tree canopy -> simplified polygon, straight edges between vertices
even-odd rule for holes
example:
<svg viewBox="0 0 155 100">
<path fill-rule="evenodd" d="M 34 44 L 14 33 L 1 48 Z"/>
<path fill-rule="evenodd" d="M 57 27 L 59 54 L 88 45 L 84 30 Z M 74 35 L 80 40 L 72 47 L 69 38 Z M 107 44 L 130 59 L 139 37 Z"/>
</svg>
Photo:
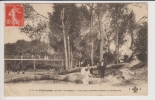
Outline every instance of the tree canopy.
<svg viewBox="0 0 155 100">
<path fill-rule="evenodd" d="M 47 53 L 48 48 L 53 49 L 57 54 L 61 54 L 61 57 L 67 59 L 65 63 L 69 63 L 66 68 L 70 68 L 74 65 L 79 64 L 83 60 L 88 59 L 93 65 L 93 60 L 95 63 L 95 60 L 101 61 L 105 55 L 108 56 L 109 61 L 112 62 L 115 60 L 118 64 L 119 61 L 120 49 L 128 41 L 125 36 L 129 35 L 131 38 L 131 45 L 130 49 L 138 55 L 139 59 L 146 57 L 147 53 L 147 23 L 140 24 L 136 19 L 136 15 L 133 9 L 129 9 L 128 5 L 132 5 L 128 3 L 118 3 L 94 4 L 96 3 L 89 4 L 85 3 L 78 6 L 74 3 L 54 3 L 52 7 L 54 11 L 48 12 L 48 18 L 36 12 L 32 5 L 28 4 L 23 4 L 25 12 L 25 19 L 26 25 L 22 28 L 20 28 L 21 32 L 28 36 L 32 39 L 31 43 L 23 40 L 19 40 L 15 43 L 11 43 L 5 44 L 5 55 L 9 55 L 14 54 L 14 55 L 27 54 L 25 53 L 32 54 L 39 54 L 42 52 Z M 41 38 L 46 34 L 47 40 L 48 39 L 46 43 L 41 41 Z M 115 47 L 115 52 L 112 52 L 110 47 L 113 42 Z"/>
</svg>

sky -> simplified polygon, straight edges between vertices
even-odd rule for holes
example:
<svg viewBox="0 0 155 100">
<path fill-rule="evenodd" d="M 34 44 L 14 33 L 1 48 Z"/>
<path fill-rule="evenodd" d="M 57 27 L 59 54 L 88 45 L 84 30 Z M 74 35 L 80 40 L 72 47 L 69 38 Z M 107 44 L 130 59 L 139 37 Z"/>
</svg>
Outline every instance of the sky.
<svg viewBox="0 0 155 100">
<path fill-rule="evenodd" d="M 4 38 L 5 36 L 4 41 L 4 43 L 13 43 L 20 39 L 23 39 L 29 41 L 31 40 L 25 35 L 27 34 L 20 33 L 19 28 L 17 27 L 5 27 L 5 31 Z M 47 11 L 48 12 L 53 12 L 53 8 L 52 10 L 53 4 L 31 4 L 36 11 L 37 12 L 40 14 L 44 15 L 44 16 L 48 17 Z M 129 8 L 132 9 L 133 9 L 133 10 L 136 15 L 136 20 L 137 22 L 142 18 L 140 17 L 146 16 L 148 15 L 147 8 L 146 10 L 146 5 L 140 6 L 142 7 L 132 6 L 134 5 L 129 5 Z M 123 50 L 122 54 L 126 53 L 127 51 L 130 52 L 129 48 L 128 50 L 129 44 L 127 44 L 120 48 L 120 52 L 121 51 Z M 115 50 L 113 49 L 115 49 L 114 44 L 111 44 L 111 49 Z M 77 4 L 78 6 L 81 4 Z"/>
<path fill-rule="evenodd" d="M 48 12 L 53 12 L 53 8 L 52 10 L 53 4 L 47 4 L 49 3 L 45 4 L 31 4 L 37 13 L 38 12 L 40 14 L 45 15 L 43 16 L 48 17 L 47 11 Z"/>
<path fill-rule="evenodd" d="M 5 30 L 4 37 L 4 43 L 13 43 L 20 39 L 24 39 L 25 40 L 30 41 L 30 39 L 26 34 L 20 33 L 20 32 L 19 28 L 13 27 L 5 27 L 4 32 Z"/>
</svg>

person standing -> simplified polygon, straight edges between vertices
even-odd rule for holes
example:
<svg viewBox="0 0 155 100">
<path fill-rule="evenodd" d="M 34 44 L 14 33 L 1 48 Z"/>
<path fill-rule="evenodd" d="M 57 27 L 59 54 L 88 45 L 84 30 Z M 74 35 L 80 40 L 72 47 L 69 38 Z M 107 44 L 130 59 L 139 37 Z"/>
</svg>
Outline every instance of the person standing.
<svg viewBox="0 0 155 100">
<path fill-rule="evenodd" d="M 100 75 L 100 64 L 98 62 L 96 65 L 97 67 L 97 71 L 98 69 L 97 74 Z"/>
<path fill-rule="evenodd" d="M 88 67 L 86 68 L 84 68 L 84 74 L 83 72 L 84 78 L 82 80 L 83 84 L 85 84 L 85 85 L 89 84 L 89 81 L 91 80 L 89 80 L 91 76 L 90 72 L 89 71 Z"/>
<path fill-rule="evenodd" d="M 105 60 L 102 60 L 100 66 L 101 66 L 100 71 L 101 69 L 101 78 L 104 78 L 105 70 L 106 65 L 107 65 Z"/>
<path fill-rule="evenodd" d="M 124 58 L 124 62 L 127 62 L 128 56 L 125 52 Z"/>
</svg>

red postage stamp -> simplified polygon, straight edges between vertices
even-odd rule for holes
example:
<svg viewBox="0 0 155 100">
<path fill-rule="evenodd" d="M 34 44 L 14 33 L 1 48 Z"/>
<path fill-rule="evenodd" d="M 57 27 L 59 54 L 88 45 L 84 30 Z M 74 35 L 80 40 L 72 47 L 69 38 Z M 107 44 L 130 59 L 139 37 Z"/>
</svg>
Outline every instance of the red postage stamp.
<svg viewBox="0 0 155 100">
<path fill-rule="evenodd" d="M 20 4 L 5 4 L 5 26 L 24 26 L 24 9 L 22 5 Z"/>
</svg>

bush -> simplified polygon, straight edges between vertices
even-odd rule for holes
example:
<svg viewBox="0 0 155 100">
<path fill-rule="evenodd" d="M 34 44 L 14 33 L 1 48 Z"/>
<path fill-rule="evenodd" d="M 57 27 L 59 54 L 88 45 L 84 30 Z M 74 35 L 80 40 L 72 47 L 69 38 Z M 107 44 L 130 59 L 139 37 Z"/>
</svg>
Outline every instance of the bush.
<svg viewBox="0 0 155 100">
<path fill-rule="evenodd" d="M 147 54 L 144 52 L 142 52 L 138 54 L 137 57 L 140 61 L 147 61 Z"/>
</svg>

